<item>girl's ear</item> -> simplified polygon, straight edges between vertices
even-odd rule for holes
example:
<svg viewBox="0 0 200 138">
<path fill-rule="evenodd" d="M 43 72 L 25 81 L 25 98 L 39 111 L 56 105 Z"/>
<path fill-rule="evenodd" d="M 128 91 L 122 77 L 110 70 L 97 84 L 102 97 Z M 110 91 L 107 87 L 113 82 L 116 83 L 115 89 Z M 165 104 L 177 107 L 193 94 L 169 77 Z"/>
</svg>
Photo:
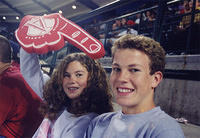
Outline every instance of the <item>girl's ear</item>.
<svg viewBox="0 0 200 138">
<path fill-rule="evenodd" d="M 162 72 L 158 71 L 156 72 L 151 76 L 153 77 L 152 80 L 152 88 L 156 88 L 161 81 L 162 81 L 163 77 L 163 76 Z"/>
</svg>

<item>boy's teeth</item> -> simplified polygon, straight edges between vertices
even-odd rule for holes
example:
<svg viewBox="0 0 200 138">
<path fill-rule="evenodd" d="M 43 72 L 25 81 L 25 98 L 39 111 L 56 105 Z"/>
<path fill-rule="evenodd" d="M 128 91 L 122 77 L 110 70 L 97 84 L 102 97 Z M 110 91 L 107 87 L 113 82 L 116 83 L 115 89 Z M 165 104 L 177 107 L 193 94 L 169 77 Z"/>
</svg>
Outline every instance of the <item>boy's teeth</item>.
<svg viewBox="0 0 200 138">
<path fill-rule="evenodd" d="M 119 93 L 120 92 L 125 92 L 123 93 L 128 92 L 132 92 L 132 89 L 126 89 L 118 88 Z"/>
</svg>

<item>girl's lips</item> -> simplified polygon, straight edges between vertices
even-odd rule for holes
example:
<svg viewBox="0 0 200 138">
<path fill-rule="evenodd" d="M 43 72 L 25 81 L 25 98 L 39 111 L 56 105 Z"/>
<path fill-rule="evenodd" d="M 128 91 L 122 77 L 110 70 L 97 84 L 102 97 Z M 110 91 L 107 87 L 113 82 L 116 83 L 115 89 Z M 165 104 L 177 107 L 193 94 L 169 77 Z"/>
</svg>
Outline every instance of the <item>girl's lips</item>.
<svg viewBox="0 0 200 138">
<path fill-rule="evenodd" d="M 71 94 L 72 93 L 76 92 L 76 90 L 80 89 L 77 87 L 69 87 L 68 90 Z"/>
<path fill-rule="evenodd" d="M 75 90 L 79 88 L 77 87 L 70 87 L 67 89 L 71 90 Z"/>
</svg>

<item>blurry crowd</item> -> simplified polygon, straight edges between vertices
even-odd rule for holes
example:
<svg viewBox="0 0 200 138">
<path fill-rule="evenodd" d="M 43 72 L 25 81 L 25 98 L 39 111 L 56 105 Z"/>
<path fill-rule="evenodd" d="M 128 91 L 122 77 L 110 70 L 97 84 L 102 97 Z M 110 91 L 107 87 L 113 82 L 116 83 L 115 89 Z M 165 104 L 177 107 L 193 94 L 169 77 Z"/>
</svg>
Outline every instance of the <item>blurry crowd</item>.
<svg viewBox="0 0 200 138">
<path fill-rule="evenodd" d="M 152 37 L 154 26 L 154 24 L 156 20 L 157 13 L 157 9 L 152 9 L 149 7 L 146 8 L 150 9 L 140 13 L 140 12 L 134 14 L 130 16 L 122 16 L 118 17 L 113 20 L 108 22 L 99 20 L 100 21 L 94 20 L 89 26 L 87 25 L 86 29 L 94 36 L 100 40 L 104 45 L 106 50 L 106 56 L 110 56 L 110 48 L 115 40 L 121 36 L 125 34 L 142 34 L 147 36 Z M 167 33 L 170 31 L 170 33 L 168 34 L 164 34 L 165 37 L 167 37 L 166 40 L 171 42 L 166 42 L 162 44 L 167 44 L 163 47 L 171 54 L 175 54 L 186 53 L 184 52 L 171 52 L 177 49 L 184 51 L 186 48 L 186 46 L 182 46 L 182 49 L 179 49 L 179 45 L 186 45 L 187 42 L 180 43 L 177 38 L 177 46 L 173 46 L 174 40 L 170 39 L 175 37 L 171 34 L 172 32 L 176 32 L 176 33 L 180 30 L 186 30 L 186 28 L 189 28 L 191 20 L 192 14 L 193 0 L 183 0 L 167 6 L 167 7 L 165 11 L 165 24 L 167 24 L 168 28 Z M 195 24 L 199 24 L 200 20 L 200 13 L 197 12 L 200 10 L 200 4 L 199 0 L 197 0 L 195 10 L 196 8 L 197 13 L 195 14 L 194 21 Z M 183 36 L 187 37 L 188 33 L 187 31 Z M 194 28 L 197 27 L 196 29 L 198 32 L 198 27 L 194 25 Z M 199 45 L 197 44 L 190 44 L 193 45 Z M 188 38 L 184 38 L 185 41 Z M 197 48 L 196 46 L 192 48 Z"/>
</svg>

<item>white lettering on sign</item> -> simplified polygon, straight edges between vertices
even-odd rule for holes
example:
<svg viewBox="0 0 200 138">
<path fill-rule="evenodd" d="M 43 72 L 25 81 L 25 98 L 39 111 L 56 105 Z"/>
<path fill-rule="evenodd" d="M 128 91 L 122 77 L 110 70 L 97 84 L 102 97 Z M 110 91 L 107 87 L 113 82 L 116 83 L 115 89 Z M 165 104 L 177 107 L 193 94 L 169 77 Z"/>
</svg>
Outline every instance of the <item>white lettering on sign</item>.
<svg viewBox="0 0 200 138">
<path fill-rule="evenodd" d="M 81 32 L 79 31 L 77 31 L 72 34 L 72 38 L 75 38 L 80 35 Z"/>
<path fill-rule="evenodd" d="M 81 44 L 85 42 L 90 38 L 87 37 L 85 38 L 81 41 Z"/>
</svg>

